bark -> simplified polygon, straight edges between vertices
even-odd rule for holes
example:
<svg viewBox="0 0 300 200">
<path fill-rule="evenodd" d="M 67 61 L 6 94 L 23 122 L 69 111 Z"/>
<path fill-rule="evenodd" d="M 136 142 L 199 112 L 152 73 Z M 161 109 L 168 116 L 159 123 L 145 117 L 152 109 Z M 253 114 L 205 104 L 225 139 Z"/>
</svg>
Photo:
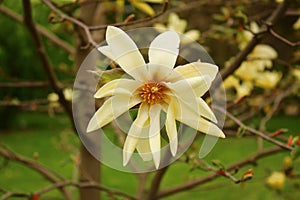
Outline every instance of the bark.
<svg viewBox="0 0 300 200">
<path fill-rule="evenodd" d="M 96 182 L 100 184 L 100 178 L 101 180 L 100 171 L 101 166 L 99 161 L 92 156 L 86 149 L 82 143 L 80 151 L 80 180 L 82 181 L 91 180 Z M 87 25 L 104 24 L 104 20 L 103 16 L 104 16 L 101 10 L 101 5 L 95 0 L 87 0 L 81 8 L 80 13 L 80 20 L 87 24 Z M 86 39 L 81 29 L 77 27 L 76 33 L 77 31 L 76 45 L 75 62 L 75 66 L 78 71 L 81 64 L 92 49 L 91 46 L 87 46 Z M 95 188 L 80 188 L 79 191 L 81 200 L 100 200 L 101 198 L 100 191 Z M 99 31 L 94 34 L 98 37 L 94 37 L 95 41 L 99 42 L 103 40 L 102 31 L 100 33 Z M 101 13 L 102 15 L 98 14 Z"/>
</svg>

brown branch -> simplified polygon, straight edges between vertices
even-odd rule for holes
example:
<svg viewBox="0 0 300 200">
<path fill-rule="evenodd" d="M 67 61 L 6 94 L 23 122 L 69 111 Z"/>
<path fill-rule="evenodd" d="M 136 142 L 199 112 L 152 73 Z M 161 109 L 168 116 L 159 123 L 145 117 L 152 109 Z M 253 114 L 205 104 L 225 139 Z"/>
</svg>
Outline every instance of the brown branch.
<svg viewBox="0 0 300 200">
<path fill-rule="evenodd" d="M 266 24 L 270 24 L 274 25 L 284 14 L 286 11 L 291 0 L 285 0 L 283 3 L 279 4 L 272 14 L 266 21 L 266 22 L 267 23 L 262 26 L 260 31 L 258 34 L 254 34 L 254 36 L 252 39 L 246 46 L 236 57 L 230 65 L 229 67 L 225 68 L 221 71 L 222 79 L 224 80 L 235 71 L 252 51 L 257 44 L 259 44 L 265 34 L 267 33 L 268 27 Z M 220 81 L 215 84 L 220 85 Z"/>
<path fill-rule="evenodd" d="M 292 42 L 281 36 L 272 29 L 270 27 L 269 32 L 270 34 L 280 41 L 281 41 L 291 47 L 296 47 L 300 46 L 300 41 L 298 42 Z"/>
<path fill-rule="evenodd" d="M 161 169 L 157 170 L 155 175 L 151 182 L 151 185 L 148 193 L 147 200 L 153 200 L 157 199 L 156 197 L 159 189 L 160 187 L 160 186 L 162 179 L 168 168 L 168 166 L 165 167 Z"/>
<path fill-rule="evenodd" d="M 216 173 L 208 175 L 207 176 L 198 178 L 194 180 L 189 181 L 181 185 L 175 186 L 171 188 L 160 191 L 156 197 L 156 198 L 160 198 L 168 196 L 191 189 L 195 187 L 213 180 L 219 177 L 220 177 L 220 175 Z M 243 160 L 230 165 L 227 168 L 228 171 L 238 168 L 242 167 L 249 164 L 255 164 L 257 160 L 258 160 L 264 157 L 283 151 L 283 149 L 281 148 L 275 147 L 277 148 L 272 148 L 261 151 L 255 154 L 248 157 Z"/>
<path fill-rule="evenodd" d="M 8 192 L 5 192 L 3 196 L 1 196 L 0 200 L 5 200 L 11 197 L 20 197 L 24 198 L 24 197 L 28 199 L 32 196 L 31 195 L 26 193 L 15 192 L 11 192 L 7 191 Z"/>
<path fill-rule="evenodd" d="M 21 87 L 23 88 L 30 87 L 28 88 L 33 87 L 48 87 L 49 85 L 49 83 L 48 82 L 34 81 L 25 81 L 21 82 L 6 82 L 0 83 L 0 87 L 11 88 L 17 88 Z"/>
<path fill-rule="evenodd" d="M 33 193 L 36 194 L 42 194 L 50 191 L 56 189 L 63 188 L 67 186 L 74 186 L 80 188 L 94 188 L 105 192 L 109 194 L 117 195 L 122 196 L 128 199 L 136 200 L 136 198 L 128 194 L 118 190 L 113 189 L 103 186 L 98 183 L 92 181 L 86 182 L 81 182 L 71 181 L 67 180 L 67 181 L 58 182 L 51 185 L 43 188 Z"/>
<path fill-rule="evenodd" d="M 37 52 L 40 60 L 41 62 L 46 75 L 51 86 L 57 94 L 58 94 L 60 103 L 62 104 L 70 118 L 71 120 L 72 118 L 72 108 L 70 102 L 65 99 L 63 92 L 63 88 L 59 81 L 57 79 L 49 60 L 48 59 L 44 46 L 42 42 L 39 34 L 35 25 L 33 21 L 30 0 L 22 0 L 23 4 L 24 16 L 24 23 L 27 27 L 31 35 Z"/>
<path fill-rule="evenodd" d="M 90 43 L 93 47 L 97 47 L 98 45 L 93 39 L 90 31 L 89 26 L 88 26 L 84 23 L 64 13 L 55 6 L 51 1 L 47 0 L 43 0 L 44 3 L 54 12 L 59 16 L 61 21 L 62 21 L 66 20 L 83 29 L 88 41 L 88 46 Z"/>
<path fill-rule="evenodd" d="M 37 105 L 42 104 L 46 104 L 50 102 L 46 99 L 36 99 L 38 100 L 24 101 L 16 101 L 10 100 L 12 101 L 0 101 L 0 106 L 9 106 L 22 107 L 26 107 L 26 108 Z"/>
<path fill-rule="evenodd" d="M 161 11 L 157 14 L 155 16 L 149 17 L 143 19 L 137 20 L 126 22 L 127 21 L 118 23 L 110 24 L 112 26 L 121 27 L 126 26 L 135 25 L 139 24 L 144 25 L 144 23 L 152 21 L 161 16 L 166 12 L 168 8 L 169 2 L 168 0 L 165 0 L 164 4 Z M 90 26 L 89 29 L 90 30 L 92 31 L 97 30 L 105 29 L 108 25 L 101 25 L 97 26 Z"/>
<path fill-rule="evenodd" d="M 252 128 L 246 125 L 233 115 L 231 113 L 227 112 L 224 110 L 218 107 L 213 107 L 218 110 L 224 113 L 233 121 L 241 127 L 242 127 L 246 130 L 253 134 L 258 136 L 270 142 L 275 144 L 280 147 L 287 150 L 293 150 L 293 147 L 291 147 L 280 142 L 270 137 L 262 132 Z"/>
<path fill-rule="evenodd" d="M 32 161 L 10 150 L 6 147 L 4 145 L 0 145 L 0 155 L 5 158 L 13 161 L 21 163 L 39 173 L 45 178 L 51 182 L 54 183 L 60 182 L 63 178 L 54 172 L 53 172 L 49 169 L 35 161 Z M 63 195 L 64 195 L 66 199 L 72 199 L 70 194 L 63 188 L 61 188 L 61 191 Z"/>
<path fill-rule="evenodd" d="M 43 0 L 44 3 L 54 12 L 60 17 L 60 21 L 64 21 L 66 20 L 81 28 L 84 32 L 87 38 L 87 47 L 89 44 L 96 48 L 98 45 L 94 40 L 91 35 L 91 31 L 101 30 L 107 28 L 108 25 L 90 26 L 88 26 L 84 23 L 64 13 L 51 2 L 52 1 L 47 0 Z M 156 15 L 155 16 L 142 19 L 128 22 L 123 22 L 119 23 L 111 24 L 110 25 L 119 27 L 132 25 L 141 24 L 151 21 L 159 17 L 165 13 L 167 9 L 169 4 L 168 0 L 165 0 L 165 2 L 161 11 Z"/>
<path fill-rule="evenodd" d="M 40 25 L 36 25 L 37 31 L 42 35 L 47 38 L 55 44 L 67 51 L 68 53 L 73 54 L 74 54 L 75 51 L 73 47 L 69 44 L 58 37 L 54 34 L 50 32 L 42 26 Z M 0 5 L 0 12 L 12 19 L 21 24 L 24 24 L 23 18 L 18 14 L 9 9 L 2 5 Z"/>
</svg>

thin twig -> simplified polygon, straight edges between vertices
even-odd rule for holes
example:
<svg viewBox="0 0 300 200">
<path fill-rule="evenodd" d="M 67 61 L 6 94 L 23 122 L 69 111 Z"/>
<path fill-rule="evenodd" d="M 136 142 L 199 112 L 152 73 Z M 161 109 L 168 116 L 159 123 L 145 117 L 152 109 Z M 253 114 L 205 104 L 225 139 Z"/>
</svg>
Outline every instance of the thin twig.
<svg viewBox="0 0 300 200">
<path fill-rule="evenodd" d="M 23 4 L 24 16 L 24 23 L 27 27 L 31 35 L 37 52 L 40 60 L 41 62 L 46 75 L 51 86 L 57 94 L 58 94 L 60 103 L 62 104 L 70 118 L 71 120 L 73 116 L 72 113 L 72 108 L 70 102 L 66 100 L 64 95 L 63 92 L 63 87 L 59 81 L 57 79 L 49 60 L 39 34 L 36 27 L 34 22 L 33 22 L 31 6 L 30 0 L 22 0 Z"/>
<path fill-rule="evenodd" d="M 191 189 L 195 187 L 211 181 L 221 176 L 217 173 L 213 173 L 204 177 L 201 177 L 187 182 L 180 185 L 176 186 L 160 191 L 156 197 L 156 198 L 160 198 L 172 195 Z M 248 157 L 227 167 L 227 171 L 228 171 L 245 166 L 245 165 L 252 164 L 256 163 L 256 161 L 264 157 L 283 151 L 283 149 L 281 148 L 275 147 L 277 148 L 272 148 L 264 150 Z"/>
<path fill-rule="evenodd" d="M 25 88 L 30 87 L 28 88 L 33 87 L 48 87 L 49 85 L 49 83 L 48 82 L 36 81 L 22 81 L 24 82 L 20 81 L 22 82 L 4 82 L 0 83 L 0 87 L 11 88 L 21 88 L 19 87 Z"/>
<path fill-rule="evenodd" d="M 256 135 L 270 142 L 275 144 L 280 147 L 287 150 L 293 150 L 293 147 L 286 145 L 270 137 L 262 132 L 261 132 L 246 125 L 233 115 L 231 113 L 227 112 L 224 110 L 218 107 L 213 107 L 216 109 L 221 112 L 225 113 L 229 118 L 241 127 L 243 127 L 243 128 L 251 133 Z"/>
<path fill-rule="evenodd" d="M 15 161 L 21 163 L 39 173 L 48 180 L 53 183 L 55 183 L 59 182 L 64 179 L 63 177 L 54 172 L 53 172 L 49 169 L 35 161 L 32 161 L 10 150 L 6 147 L 4 145 L 0 145 L 0 154 L 1 156 L 10 160 Z M 72 199 L 70 194 L 63 188 L 61 190 L 66 199 L 72 200 L 70 199 Z"/>
<path fill-rule="evenodd" d="M 61 39 L 54 34 L 50 32 L 45 28 L 42 26 L 37 24 L 36 27 L 39 33 L 50 40 L 51 41 L 55 44 L 67 51 L 70 54 L 74 54 L 75 50 L 74 47 L 73 47 L 65 41 Z M 14 12 L 8 8 L 2 5 L 0 5 L 0 12 L 12 19 L 21 24 L 25 23 L 24 22 L 22 17 L 18 14 Z"/>
<path fill-rule="evenodd" d="M 225 68 L 221 71 L 222 79 L 224 80 L 235 71 L 252 51 L 257 44 L 259 44 L 265 34 L 267 33 L 268 27 L 265 23 L 259 32 L 259 34 L 254 34 L 254 35 L 252 39 L 246 46 L 236 57 L 229 67 Z M 279 4 L 272 14 L 266 21 L 267 24 L 271 24 L 273 25 L 278 21 L 280 17 L 284 16 L 284 14 L 286 11 L 290 2 L 292 1 L 288 0 L 285 0 L 283 3 Z M 217 86 L 221 83 L 217 82 Z"/>
<path fill-rule="evenodd" d="M 38 190 L 39 191 L 35 191 L 34 194 L 42 194 L 50 191 L 56 189 L 63 188 L 67 186 L 74 186 L 80 188 L 93 188 L 106 192 L 110 194 L 122 196 L 128 198 L 126 199 L 130 199 L 135 200 L 136 198 L 128 194 L 118 190 L 113 189 L 103 186 L 98 183 L 91 181 L 85 182 L 81 182 L 71 181 L 67 180 L 67 181 L 58 182 L 51 185 Z"/>
<path fill-rule="evenodd" d="M 152 21 L 161 16 L 166 12 L 168 8 L 169 2 L 168 0 L 165 0 L 164 4 L 161 11 L 157 14 L 155 16 L 149 17 L 143 19 L 126 22 L 127 21 L 123 22 L 111 24 L 109 25 L 119 27 L 128 26 L 140 24 L 144 25 L 147 21 L 148 22 Z M 101 25 L 97 26 L 90 26 L 89 29 L 90 30 L 92 31 L 97 30 L 105 29 L 108 25 Z"/>
</svg>

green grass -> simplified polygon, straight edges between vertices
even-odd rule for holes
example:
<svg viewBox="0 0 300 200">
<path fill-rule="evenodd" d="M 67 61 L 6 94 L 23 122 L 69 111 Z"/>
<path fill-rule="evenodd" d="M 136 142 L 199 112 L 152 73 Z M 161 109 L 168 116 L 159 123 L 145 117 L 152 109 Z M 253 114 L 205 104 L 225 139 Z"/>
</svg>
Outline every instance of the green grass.
<svg viewBox="0 0 300 200">
<path fill-rule="evenodd" d="M 43 113 L 25 113 L 18 114 L 13 127 L 8 131 L 0 133 L 1 142 L 14 151 L 30 158 L 38 153 L 38 161 L 44 165 L 58 172 L 68 179 L 72 179 L 73 169 L 73 162 L 71 157 L 78 153 L 79 141 L 77 137 L 72 131 L 67 116 L 59 114 L 52 118 Z M 265 180 L 270 170 L 280 170 L 282 159 L 288 154 L 287 152 L 274 155 L 258 161 L 257 166 L 248 166 L 239 170 L 237 177 L 251 167 L 255 173 L 253 179 L 243 184 L 235 184 L 223 177 L 188 191 L 184 192 L 165 198 L 169 200 L 173 199 L 177 200 L 184 199 L 233 199 L 254 200 L 266 199 L 279 200 L 285 198 L 272 191 L 265 186 Z M 0 168 L 0 187 L 12 191 L 19 191 L 32 192 L 50 184 L 37 173 L 21 164 L 10 161 Z M 219 141 L 213 150 L 205 159 L 208 163 L 213 159 L 219 160 L 226 165 L 233 163 L 255 152 L 257 141 L 253 138 L 230 138 Z M 124 191 L 134 195 L 138 184 L 138 178 L 133 174 L 120 172 L 105 166 L 102 166 L 102 181 L 103 185 Z M 183 181 L 191 180 L 204 175 L 208 173 L 198 170 L 190 171 L 189 166 L 183 163 L 174 163 L 169 169 L 162 182 L 162 188 L 166 188 L 177 185 Z M 267 125 L 270 131 L 280 128 L 289 128 L 290 132 L 297 133 L 297 129 L 299 118 L 277 117 Z M 62 199 L 59 192 L 55 191 L 44 194 L 42 199 Z M 104 199 L 109 199 L 104 193 L 103 195 Z M 1 157 L 0 159 L 1 163 L 5 163 Z M 264 146 L 271 146 L 267 142 Z M 196 150 L 200 147 L 196 143 Z M 288 191 L 289 187 L 284 189 Z"/>
</svg>

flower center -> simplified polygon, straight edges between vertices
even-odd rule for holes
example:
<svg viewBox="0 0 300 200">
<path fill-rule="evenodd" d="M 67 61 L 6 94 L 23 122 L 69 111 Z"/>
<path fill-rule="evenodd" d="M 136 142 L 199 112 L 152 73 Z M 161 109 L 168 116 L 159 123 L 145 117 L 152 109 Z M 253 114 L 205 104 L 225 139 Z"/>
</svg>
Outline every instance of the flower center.
<svg viewBox="0 0 300 200">
<path fill-rule="evenodd" d="M 147 102 L 152 105 L 161 102 L 166 96 L 166 94 L 164 92 L 168 89 L 165 86 L 155 82 L 150 82 L 145 84 L 144 84 L 139 93 L 144 102 Z"/>
</svg>

